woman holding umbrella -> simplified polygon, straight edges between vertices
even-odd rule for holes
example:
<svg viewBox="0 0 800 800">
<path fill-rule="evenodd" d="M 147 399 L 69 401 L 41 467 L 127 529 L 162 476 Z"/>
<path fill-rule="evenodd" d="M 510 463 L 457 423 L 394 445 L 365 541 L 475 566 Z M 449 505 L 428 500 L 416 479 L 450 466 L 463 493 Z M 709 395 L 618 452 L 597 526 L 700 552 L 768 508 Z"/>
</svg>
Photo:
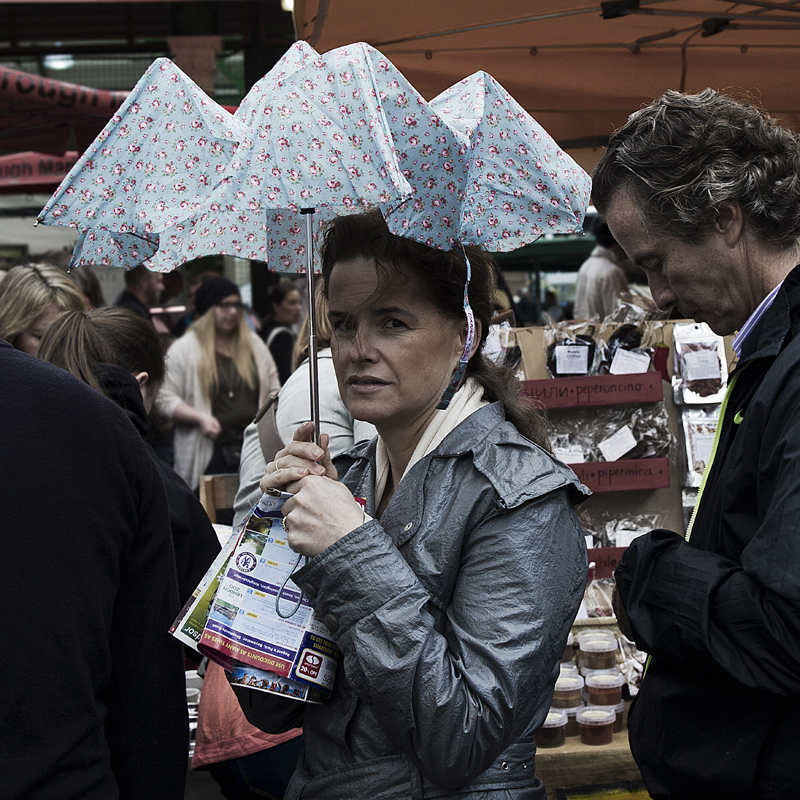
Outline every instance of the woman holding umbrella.
<svg viewBox="0 0 800 800">
<path fill-rule="evenodd" d="M 294 492 L 283 508 L 290 547 L 310 559 L 293 576 L 343 651 L 332 698 L 319 707 L 235 687 L 249 721 L 275 733 L 303 724 L 306 743 L 286 798 L 347 798 L 460 797 L 545 798 L 544 787 L 534 776 L 534 733 L 547 713 L 563 647 L 582 594 L 586 573 L 585 542 L 572 505 L 587 494 L 572 472 L 549 455 L 544 419 L 520 397 L 515 379 L 479 354 L 491 320 L 495 277 L 487 255 L 467 247 L 471 268 L 469 298 L 474 314 L 474 342 L 463 309 L 468 270 L 462 251 L 442 251 L 390 233 L 378 212 L 336 218 L 326 232 L 323 259 L 324 284 L 333 331 L 332 352 L 342 399 L 353 417 L 375 423 L 379 435 L 331 461 L 325 435 L 314 445 L 310 423 L 299 428 L 293 441 L 268 464 L 261 488 Z M 463 360 L 467 369 L 449 403 L 445 399 Z M 353 497 L 365 499 L 366 512 Z"/>
</svg>

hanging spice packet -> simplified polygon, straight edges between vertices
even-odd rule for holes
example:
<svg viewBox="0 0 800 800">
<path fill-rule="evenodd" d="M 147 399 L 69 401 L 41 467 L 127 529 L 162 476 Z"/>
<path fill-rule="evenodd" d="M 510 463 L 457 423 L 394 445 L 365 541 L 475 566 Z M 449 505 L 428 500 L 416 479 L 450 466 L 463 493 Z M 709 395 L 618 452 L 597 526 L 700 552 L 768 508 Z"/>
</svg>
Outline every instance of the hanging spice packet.
<svg viewBox="0 0 800 800">
<path fill-rule="evenodd" d="M 674 352 L 675 356 L 673 382 L 674 402 L 680 405 L 703 404 L 707 405 L 722 402 L 725 394 L 727 381 L 727 369 L 724 342 L 723 338 L 712 332 L 706 323 L 691 323 L 687 324 L 676 324 L 673 329 Z"/>
</svg>

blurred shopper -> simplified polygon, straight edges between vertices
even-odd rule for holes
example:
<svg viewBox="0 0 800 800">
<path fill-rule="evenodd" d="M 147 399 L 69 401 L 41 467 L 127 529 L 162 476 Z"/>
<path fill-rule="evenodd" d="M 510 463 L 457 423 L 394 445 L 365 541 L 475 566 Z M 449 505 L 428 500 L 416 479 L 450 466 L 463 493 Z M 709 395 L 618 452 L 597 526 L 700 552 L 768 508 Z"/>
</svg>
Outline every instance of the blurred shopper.
<svg viewBox="0 0 800 800">
<path fill-rule="evenodd" d="M 238 471 L 244 429 L 266 399 L 280 387 L 277 371 L 268 349 L 256 334 L 250 331 L 243 317 L 243 306 L 238 285 L 220 275 L 207 280 L 196 290 L 195 303 L 198 318 L 184 335 L 170 346 L 167 355 L 167 375 L 156 402 L 160 414 L 175 421 L 174 438 L 174 468 L 194 491 L 198 491 L 200 475 L 204 473 L 222 473 Z"/>
<path fill-rule="evenodd" d="M 555 323 L 562 321 L 564 317 L 564 308 L 558 301 L 557 294 L 552 290 L 547 290 L 544 297 L 543 312 L 543 325 L 548 323 L 547 317 Z"/>
<path fill-rule="evenodd" d="M 166 632 L 179 609 L 166 497 L 157 471 L 139 436 L 116 405 L 64 371 L 23 354 L 0 341 L 0 484 L 0 507 L 3 577 L 0 593 L 0 624 L 5 640 L 0 652 L 0 794 L 6 800 L 53 800 L 64 797 L 91 800 L 183 800 L 188 744 L 188 724 L 181 645 Z"/>
<path fill-rule="evenodd" d="M 282 281 L 268 289 L 271 312 L 262 324 L 261 335 L 269 348 L 277 367 L 281 384 L 285 383 L 292 371 L 292 355 L 296 337 L 293 327 L 299 322 L 302 314 L 302 294 L 291 282 Z"/>
<path fill-rule="evenodd" d="M 586 261 L 581 266 L 577 274 L 575 298 L 573 313 L 575 319 L 587 319 L 597 316 L 601 321 L 616 308 L 619 295 L 628 291 L 628 282 L 621 263 L 624 257 L 624 251 L 616 241 L 605 220 L 598 216 L 594 220 L 593 231 L 597 244 Z"/>
<path fill-rule="evenodd" d="M 182 336 L 197 317 L 195 305 L 195 295 L 198 288 L 207 280 L 214 277 L 219 277 L 219 273 L 209 270 L 200 273 L 190 280 L 186 289 L 186 312 L 174 325 L 171 332 L 176 338 Z"/>
<path fill-rule="evenodd" d="M 76 282 L 64 271 L 49 264 L 27 264 L 14 267 L 8 271 L 7 276 L 0 284 L 0 337 L 19 350 L 37 357 L 41 340 L 48 328 L 61 312 L 68 310 L 83 310 L 87 308 L 87 302 Z"/>
<path fill-rule="evenodd" d="M 124 412 L 141 436 L 145 437 L 150 430 L 149 416 L 165 374 L 163 352 L 159 335 L 147 321 L 127 309 L 109 307 L 87 312 L 69 312 L 62 315 L 52 326 L 43 340 L 39 357 L 68 371 L 115 402 Z M 187 601 L 219 551 L 219 541 L 202 505 L 183 480 L 156 453 L 151 446 L 147 448 L 163 482 L 167 494 L 181 605 Z"/>
<path fill-rule="evenodd" d="M 797 797 L 800 781 L 800 534 L 800 266 L 800 137 L 753 106 L 709 90 L 693 95 L 670 91 L 632 116 L 613 136 L 594 173 L 593 199 L 628 256 L 646 271 L 655 303 L 708 324 L 717 335 L 732 335 L 738 364 L 731 374 L 717 435 L 688 533 L 657 530 L 634 539 L 616 570 L 618 594 L 615 606 L 621 630 L 652 656 L 629 720 L 631 748 L 652 798 L 751 800 Z"/>
<path fill-rule="evenodd" d="M 160 273 L 151 271 L 143 265 L 139 265 L 125 272 L 125 288 L 116 299 L 114 303 L 116 307 L 126 308 L 152 322 L 152 317 L 149 311 L 150 307 L 158 305 L 161 301 L 164 288 L 164 282 L 163 277 Z"/>
</svg>

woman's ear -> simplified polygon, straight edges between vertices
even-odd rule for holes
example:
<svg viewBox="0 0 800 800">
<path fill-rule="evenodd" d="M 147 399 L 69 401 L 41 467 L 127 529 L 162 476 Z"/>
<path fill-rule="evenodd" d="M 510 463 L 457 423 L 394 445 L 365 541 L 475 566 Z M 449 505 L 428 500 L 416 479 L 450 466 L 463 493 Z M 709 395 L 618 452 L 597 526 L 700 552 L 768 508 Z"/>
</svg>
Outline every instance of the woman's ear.
<svg viewBox="0 0 800 800">
<path fill-rule="evenodd" d="M 470 354 L 470 358 L 472 358 L 478 350 L 480 346 L 482 334 L 482 325 L 481 321 L 476 319 L 475 322 L 475 335 L 473 345 Z"/>
<path fill-rule="evenodd" d="M 472 358 L 475 354 L 480 346 L 482 331 L 482 325 L 481 321 L 476 319 L 474 322 L 474 340 L 470 351 L 469 358 Z M 466 343 L 468 328 L 468 322 L 465 320 L 460 333 L 460 342 L 461 354 Z"/>
<path fill-rule="evenodd" d="M 137 382 L 139 386 L 140 390 L 143 389 L 150 377 L 148 372 L 143 371 L 133 375 Z"/>
</svg>

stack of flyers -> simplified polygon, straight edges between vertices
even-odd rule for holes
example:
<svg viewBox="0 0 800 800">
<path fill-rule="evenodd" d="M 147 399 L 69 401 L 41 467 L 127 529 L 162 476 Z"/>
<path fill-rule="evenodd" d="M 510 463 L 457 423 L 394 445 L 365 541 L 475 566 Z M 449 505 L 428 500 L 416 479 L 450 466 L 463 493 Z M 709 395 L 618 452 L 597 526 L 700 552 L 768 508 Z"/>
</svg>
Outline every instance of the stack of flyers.
<svg viewBox="0 0 800 800">
<path fill-rule="evenodd" d="M 289 548 L 281 523 L 280 508 L 284 499 L 265 494 L 227 542 L 171 628 L 173 635 L 221 665 L 232 674 L 232 681 L 244 686 L 300 700 L 318 702 L 331 695 L 339 651 L 328 630 L 316 617 L 307 599 L 286 580 L 297 564 L 297 555 Z M 281 615 L 276 609 L 280 601 Z"/>
</svg>

